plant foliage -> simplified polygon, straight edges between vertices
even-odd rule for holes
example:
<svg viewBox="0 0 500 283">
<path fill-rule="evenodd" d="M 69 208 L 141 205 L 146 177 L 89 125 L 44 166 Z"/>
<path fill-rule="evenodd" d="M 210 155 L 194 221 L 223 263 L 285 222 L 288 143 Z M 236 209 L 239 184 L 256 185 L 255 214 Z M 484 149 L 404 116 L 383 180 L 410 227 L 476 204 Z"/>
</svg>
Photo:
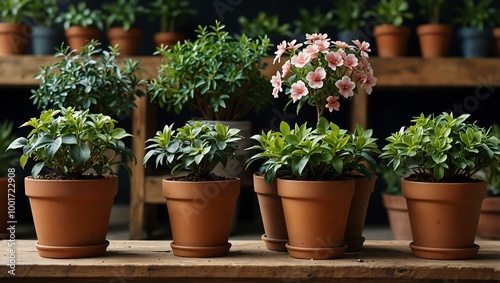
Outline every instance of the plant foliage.
<svg viewBox="0 0 500 283">
<path fill-rule="evenodd" d="M 4 22 L 8 23 L 19 24 L 21 23 L 23 18 L 27 12 L 27 6 L 30 0 L 2 0 L 0 3 L 0 22 Z"/>
<path fill-rule="evenodd" d="M 323 11 L 318 7 L 314 7 L 314 9 L 310 9 L 302 8 L 299 9 L 299 15 L 298 19 L 293 22 L 295 27 L 295 34 L 316 33 L 325 32 L 325 28 L 333 27 L 334 23 L 333 24 L 334 15 L 333 11 Z"/>
<path fill-rule="evenodd" d="M 8 146 L 16 139 L 16 137 L 13 132 L 13 122 L 9 120 L 5 120 L 0 123 L 0 176 L 4 177 L 8 175 L 8 169 L 16 166 L 17 164 L 16 160 L 20 155 L 13 151 L 7 151 Z"/>
<path fill-rule="evenodd" d="M 371 11 L 368 11 L 368 15 L 372 16 L 379 24 L 391 24 L 397 26 L 401 26 L 405 19 L 413 19 L 413 14 L 409 10 L 409 5 L 408 0 L 379 0 L 375 5 Z"/>
<path fill-rule="evenodd" d="M 463 6 L 457 8 L 458 14 L 454 21 L 464 27 L 469 27 L 474 28 L 482 31 L 485 26 L 490 27 L 494 26 L 498 21 L 498 9 L 494 8 L 492 4 L 492 0 L 463 0 Z"/>
<path fill-rule="evenodd" d="M 257 16 L 251 19 L 241 15 L 238 19 L 240 26 L 240 33 L 252 38 L 256 38 L 264 34 L 272 38 L 279 38 L 286 37 L 291 35 L 291 25 L 287 23 L 280 23 L 279 16 L 277 15 L 270 15 L 265 12 L 259 12 Z"/>
<path fill-rule="evenodd" d="M 340 30 L 355 31 L 362 27 L 366 24 L 366 20 L 369 15 L 367 12 L 367 7 L 366 0 L 352 0 L 350 1 L 338 1 L 334 2 L 334 8 L 333 13 L 335 26 Z"/>
<path fill-rule="evenodd" d="M 102 5 L 102 9 L 105 17 L 107 26 L 110 27 L 117 26 L 123 28 L 123 30 L 128 31 L 136 22 L 138 16 L 147 12 L 147 10 L 144 6 L 140 5 L 139 0 L 116 0 L 113 2 L 106 2 Z"/>
<path fill-rule="evenodd" d="M 160 32 L 175 32 L 178 27 L 184 24 L 189 17 L 196 14 L 196 10 L 190 8 L 190 4 L 189 1 L 181 0 L 153 0 L 149 5 L 148 9 L 148 13 L 152 19 L 160 19 Z"/>
<path fill-rule="evenodd" d="M 93 10 L 87 7 L 86 2 L 82 1 L 76 5 L 70 4 L 67 11 L 62 13 L 56 18 L 56 22 L 62 22 L 65 29 L 67 29 L 71 26 L 91 27 L 95 27 L 99 29 L 99 30 L 103 30 L 104 26 L 104 22 L 103 18 L 102 11 L 97 9 Z"/>
<path fill-rule="evenodd" d="M 443 9 L 447 6 L 448 2 L 448 0 L 418 0 L 417 2 L 419 6 L 420 13 L 427 18 L 428 23 L 436 24 L 440 22 Z"/>
<path fill-rule="evenodd" d="M 50 27 L 54 25 L 59 14 L 59 5 L 57 0 L 30 0 L 28 5 L 27 16 L 33 19 L 36 25 Z"/>
</svg>

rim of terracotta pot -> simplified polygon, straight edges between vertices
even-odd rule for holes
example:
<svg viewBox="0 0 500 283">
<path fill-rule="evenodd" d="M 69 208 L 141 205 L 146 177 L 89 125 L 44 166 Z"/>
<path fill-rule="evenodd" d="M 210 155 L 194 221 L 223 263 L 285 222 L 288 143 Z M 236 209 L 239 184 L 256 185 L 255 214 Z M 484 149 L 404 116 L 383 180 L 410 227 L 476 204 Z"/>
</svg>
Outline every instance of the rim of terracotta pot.
<svg viewBox="0 0 500 283">
<path fill-rule="evenodd" d="M 49 195 L 55 198 L 72 196 L 79 197 L 86 196 L 90 193 L 94 196 L 116 194 L 118 190 L 118 175 L 103 175 L 104 178 L 93 179 L 71 180 L 54 180 L 34 179 L 30 176 L 25 177 L 25 184 L 32 183 L 40 183 L 51 184 L 51 188 L 44 188 L 43 191 L 38 189 L 31 186 L 26 186 L 25 190 L 25 194 L 29 197 L 43 197 Z M 104 190 L 102 188 L 90 187 L 84 190 L 77 192 L 67 188 L 73 186 L 70 184 L 75 184 L 75 182 L 88 183 L 93 182 L 97 180 L 108 183 L 108 187 Z"/>
<path fill-rule="evenodd" d="M 115 38 L 132 37 L 139 40 L 142 38 L 143 33 L 142 29 L 138 28 L 130 28 L 129 30 L 125 30 L 121 28 L 117 27 L 114 27 L 107 30 L 107 36 L 111 38 Z"/>
<path fill-rule="evenodd" d="M 377 25 L 375 26 L 373 31 L 375 36 L 386 35 L 384 34 L 402 33 L 409 34 L 410 32 L 410 26 L 406 25 L 397 26 L 389 24 L 380 24 L 382 25 Z"/>
<path fill-rule="evenodd" d="M 422 36 L 422 35 L 431 34 L 451 34 L 453 30 L 453 29 L 452 25 L 448 24 L 423 24 L 418 26 L 417 27 L 417 35 Z"/>
<path fill-rule="evenodd" d="M 96 27 L 89 27 L 73 26 L 69 26 L 65 31 L 65 35 L 68 37 L 78 36 L 82 36 L 82 34 L 86 35 L 90 35 L 95 36 L 93 35 L 98 35 L 100 36 L 101 31 Z"/>
</svg>

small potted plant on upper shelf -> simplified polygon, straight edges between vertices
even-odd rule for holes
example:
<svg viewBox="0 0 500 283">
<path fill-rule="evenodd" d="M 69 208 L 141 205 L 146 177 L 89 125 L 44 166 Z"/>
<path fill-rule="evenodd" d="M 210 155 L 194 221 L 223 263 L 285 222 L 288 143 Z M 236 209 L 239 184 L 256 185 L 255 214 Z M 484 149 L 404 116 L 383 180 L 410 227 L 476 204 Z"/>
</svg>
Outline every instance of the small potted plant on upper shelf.
<svg viewBox="0 0 500 283">
<path fill-rule="evenodd" d="M 185 24 L 188 18 L 196 14 L 196 10 L 190 8 L 190 4 L 189 1 L 183 0 L 154 0 L 149 4 L 147 12 L 152 20 L 160 19 L 160 30 L 154 34 L 154 40 L 157 47 L 166 46 L 174 46 L 176 43 L 185 39 L 185 34 L 179 31 L 180 27 Z"/>
<path fill-rule="evenodd" d="M 139 27 L 134 26 L 139 15 L 145 14 L 147 10 L 144 6 L 140 5 L 139 0 L 116 0 L 113 2 L 106 2 L 101 6 L 104 13 L 104 17 L 108 28 L 107 35 L 111 46 L 118 46 L 120 50 L 120 54 L 126 56 L 137 55 L 139 51 L 140 45 L 143 36 L 143 32 Z"/>
<path fill-rule="evenodd" d="M 103 16 L 101 10 L 93 9 L 88 8 L 86 2 L 82 1 L 76 5 L 70 4 L 67 11 L 63 12 L 57 17 L 56 22 L 61 23 L 62 21 L 65 31 L 66 38 L 70 47 L 78 52 L 79 52 L 81 47 L 87 45 L 90 41 L 95 40 L 100 41 L 101 32 L 104 28 Z"/>
<path fill-rule="evenodd" d="M 480 57 L 485 57 L 491 54 L 492 29 L 497 21 L 498 15 L 498 9 L 494 8 L 492 4 L 492 0 L 463 0 L 463 6 L 458 8 L 458 14 L 454 21 L 462 26 L 458 31 L 458 35 L 461 40 L 462 55 L 467 58 Z"/>
<path fill-rule="evenodd" d="M 59 5 L 57 0 L 30 0 L 28 7 L 28 17 L 32 20 L 31 35 L 31 45 L 33 54 L 38 55 L 45 55 L 54 54 L 56 49 L 64 40 L 64 31 L 61 26 L 56 25 L 56 20 L 59 14 Z"/>
<path fill-rule="evenodd" d="M 218 175 L 212 172 L 219 163 L 226 164 L 228 160 L 233 157 L 238 147 L 238 142 L 241 138 L 238 129 L 233 129 L 226 125 L 210 123 L 202 121 L 188 121 L 185 125 L 175 130 L 172 125 L 167 125 L 153 137 L 147 141 L 149 145 L 145 148 L 147 152 L 144 158 L 144 166 L 150 159 L 154 160 L 157 167 L 164 165 L 171 170 L 172 177 L 163 180 L 162 187 L 163 195 L 166 200 L 173 238 L 171 247 L 175 256 L 196 257 L 214 257 L 227 255 L 231 246 L 228 240 L 237 197 L 240 190 L 240 178 Z M 180 172 L 187 172 L 182 176 L 176 176 Z"/>
<path fill-rule="evenodd" d="M 428 58 L 439 57 L 443 57 L 448 54 L 452 37 L 453 30 L 451 24 L 447 24 L 441 23 L 441 16 L 448 3 L 448 0 L 418 0 L 420 12 L 423 16 L 427 18 L 426 23 L 422 24 L 417 27 L 417 34 L 419 38 L 420 48 L 423 57 Z"/>
<path fill-rule="evenodd" d="M 469 114 L 463 114 L 457 118 L 447 112 L 436 116 L 422 114 L 412 120 L 412 126 L 402 127 L 399 131 L 392 134 L 386 139 L 389 143 L 384 147 L 380 157 L 389 159 L 389 164 L 395 169 L 402 167 L 411 171 L 410 175 L 402 179 L 403 194 L 407 202 L 413 241 L 410 245 L 413 255 L 417 257 L 433 259 L 467 259 L 476 257 L 479 246 L 474 243 L 476 235 L 482 202 L 486 195 L 488 185 L 486 181 L 478 180 L 474 175 L 483 168 L 490 167 L 497 169 L 493 173 L 498 174 L 500 155 L 500 140 L 488 130 L 468 121 Z"/>
<path fill-rule="evenodd" d="M 104 253 L 109 243 L 106 239 L 107 229 L 114 198 L 118 189 L 118 179 L 110 166 L 116 163 L 123 165 L 129 170 L 126 162 L 135 160 L 132 152 L 127 148 L 122 140 L 130 135 L 124 129 L 115 127 L 116 121 L 110 117 L 102 114 L 93 114 L 86 110 L 81 112 L 70 107 L 57 110 L 48 109 L 42 112 L 39 118 L 32 118 L 21 126 L 33 128 L 27 137 L 19 137 L 9 145 L 8 149 L 22 149 L 20 160 L 21 167 L 25 167 L 30 159 L 37 163 L 32 166 L 31 175 L 25 178 L 25 193 L 29 197 L 37 238 L 36 247 L 40 256 L 51 258 L 73 258 L 98 256 Z M 103 153 L 109 149 L 115 154 L 109 157 Z M 119 155 L 127 157 L 117 161 Z M 42 170 L 48 168 L 48 173 Z"/>
<path fill-rule="evenodd" d="M 408 0 L 379 0 L 374 6 L 372 11 L 368 11 L 368 13 L 377 23 L 373 30 L 376 42 L 377 49 L 379 57 L 394 57 L 403 56 L 406 54 L 410 33 L 410 27 L 404 24 L 404 20 L 413 18 L 413 14 L 409 10 L 409 5 Z"/>
<path fill-rule="evenodd" d="M 0 55 L 25 54 L 30 36 L 30 30 L 28 26 L 22 23 L 23 17 L 27 15 L 27 6 L 29 2 L 28 0 L 12 0 L 8 1 L 4 0 L 0 2 Z"/>
<path fill-rule="evenodd" d="M 279 15 L 275 14 L 271 15 L 265 12 L 259 12 L 257 16 L 251 19 L 241 15 L 238 19 L 238 23 L 240 24 L 240 29 L 239 34 L 243 34 L 251 38 L 258 38 L 259 36 L 266 35 L 269 39 L 272 45 L 275 45 L 288 38 L 292 34 L 291 29 L 291 25 L 287 23 L 280 23 Z"/>
<path fill-rule="evenodd" d="M 0 123 L 0 239 L 7 239 L 9 235 L 7 228 L 8 228 L 8 216 L 9 206 L 11 206 L 9 211 L 13 212 L 13 206 L 9 204 L 9 199 L 13 199 L 16 195 L 16 188 L 15 184 L 16 180 L 16 170 L 17 164 L 16 159 L 19 158 L 18 153 L 11 151 L 7 151 L 8 146 L 14 141 L 16 137 L 13 132 L 13 122 L 9 120 L 5 120 Z M 14 218 L 9 220 L 15 220 Z"/>
<path fill-rule="evenodd" d="M 349 43 L 356 39 L 362 39 L 367 40 L 365 32 L 361 30 L 366 24 L 366 20 L 369 15 L 367 12 L 367 5 L 366 0 L 352 0 L 350 1 L 335 1 L 334 4 L 333 15 L 334 13 L 334 25 L 338 28 L 339 32 L 337 34 L 338 39 L 345 42 Z"/>
</svg>

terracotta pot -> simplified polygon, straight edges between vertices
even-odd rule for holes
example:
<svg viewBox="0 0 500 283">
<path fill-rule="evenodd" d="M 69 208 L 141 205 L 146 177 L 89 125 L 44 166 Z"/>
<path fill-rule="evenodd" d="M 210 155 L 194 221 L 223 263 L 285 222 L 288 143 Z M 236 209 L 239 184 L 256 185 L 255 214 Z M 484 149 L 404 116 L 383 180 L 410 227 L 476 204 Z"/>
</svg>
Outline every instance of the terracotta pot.
<svg viewBox="0 0 500 283">
<path fill-rule="evenodd" d="M 343 256 L 347 246 L 343 241 L 349 210 L 355 187 L 355 183 L 354 179 L 342 181 L 297 181 L 278 178 L 278 193 L 282 200 L 289 241 L 286 246 L 291 257 L 305 259 L 327 259 L 338 258 Z"/>
<path fill-rule="evenodd" d="M 109 243 L 106 239 L 107 230 L 114 198 L 118 189 L 118 177 L 113 175 L 106 175 L 105 178 L 99 179 L 75 180 L 35 180 L 30 177 L 25 178 L 25 190 L 30 202 L 37 238 L 36 247 L 40 256 L 51 258 L 74 258 L 98 256 L 104 254 Z"/>
<path fill-rule="evenodd" d="M 388 217 L 390 227 L 394 240 L 404 240 L 411 241 L 412 237 L 410 224 L 406 200 L 402 195 L 393 195 L 385 193 L 382 193 L 382 198 L 383 204 L 386 209 Z"/>
<path fill-rule="evenodd" d="M 483 238 L 490 239 L 500 239 L 500 197 L 488 197 L 483 200 L 481 208 L 481 212 L 478 225 L 477 235 Z"/>
<path fill-rule="evenodd" d="M 267 184 L 264 179 L 264 177 L 257 174 L 253 174 L 253 178 L 254 190 L 257 194 L 259 206 L 265 233 L 262 237 L 262 239 L 265 243 L 267 249 L 277 251 L 287 251 L 285 246 L 288 241 L 288 237 L 282 203 L 277 191 L 277 180 L 274 180 L 272 184 Z"/>
<path fill-rule="evenodd" d="M 7 230 L 8 226 L 7 224 L 8 218 L 8 178 L 6 177 L 1 177 L 0 180 L 0 239 L 6 239 L 10 236 Z"/>
<path fill-rule="evenodd" d="M 496 56 L 500 56 L 500 27 L 496 27 L 494 28 L 493 29 L 493 47 L 494 53 Z"/>
<path fill-rule="evenodd" d="M 353 177 L 355 181 L 355 187 L 354 194 L 352 198 L 344 237 L 344 241 L 347 245 L 346 252 L 353 252 L 361 250 L 365 239 L 362 235 L 363 233 L 365 222 L 370 197 L 374 189 L 377 176 L 373 174 L 370 179 L 364 176 L 359 175 Z"/>
<path fill-rule="evenodd" d="M 182 41 L 185 39 L 185 35 L 180 33 L 170 32 L 159 32 L 154 34 L 154 38 L 155 44 L 158 48 L 159 47 L 163 44 L 165 46 L 172 46 L 176 44 L 177 42 Z"/>
<path fill-rule="evenodd" d="M 378 56 L 387 58 L 390 57 L 397 57 L 404 56 L 406 53 L 410 34 L 410 30 L 409 26 L 397 26 L 384 24 L 382 25 L 376 25 L 374 28 L 374 34 L 378 52 Z"/>
<path fill-rule="evenodd" d="M 443 57 L 447 56 L 449 52 L 452 35 L 453 30 L 451 25 L 445 24 L 427 24 L 423 25 L 419 25 L 417 28 L 417 33 L 419 38 L 420 48 L 422 55 L 422 57 L 427 58 Z"/>
<path fill-rule="evenodd" d="M 138 28 L 132 28 L 126 31 L 121 28 L 116 27 L 108 29 L 107 34 L 111 46 L 119 45 L 119 51 L 122 56 L 130 56 L 137 55 L 139 52 L 141 42 L 143 35 L 143 31 Z"/>
<path fill-rule="evenodd" d="M 162 185 L 163 196 L 165 197 L 173 238 L 171 245 L 174 255 L 186 257 L 218 257 L 227 255 L 231 246 L 228 241 L 237 197 L 238 197 L 240 188 L 240 178 L 235 178 L 230 180 L 203 182 L 198 182 L 176 181 L 173 179 L 164 179 Z"/>
<path fill-rule="evenodd" d="M 413 241 L 410 245 L 413 255 L 417 257 L 432 259 L 470 259 L 476 256 L 479 246 L 474 243 L 480 214 L 481 204 L 486 195 L 488 182 L 456 183 L 433 183 L 409 181 L 404 177 L 402 181 L 403 195 L 407 201 L 409 215 Z"/>
<path fill-rule="evenodd" d="M 15 24 L 0 22 L 0 55 L 25 54 L 28 46 L 30 35 L 30 30 L 29 26 L 20 24 Z"/>
<path fill-rule="evenodd" d="M 78 26 L 70 26 L 65 32 L 66 38 L 71 49 L 74 49 L 78 53 L 82 47 L 88 44 L 92 39 L 99 40 L 101 31 L 95 27 L 86 27 L 86 28 Z"/>
</svg>

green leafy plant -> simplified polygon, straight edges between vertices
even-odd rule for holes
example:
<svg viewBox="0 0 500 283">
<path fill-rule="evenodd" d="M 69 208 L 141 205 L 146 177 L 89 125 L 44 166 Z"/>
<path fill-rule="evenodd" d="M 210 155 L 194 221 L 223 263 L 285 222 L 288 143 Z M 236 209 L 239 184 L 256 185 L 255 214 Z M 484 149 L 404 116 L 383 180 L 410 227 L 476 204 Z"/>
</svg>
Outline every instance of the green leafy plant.
<svg viewBox="0 0 500 283">
<path fill-rule="evenodd" d="M 498 20 L 498 9 L 494 8 L 492 4 L 492 0 L 463 0 L 463 6 L 457 8 L 458 14 L 454 21 L 464 27 L 471 27 L 479 30 L 483 30 L 484 26 L 493 27 Z"/>
<path fill-rule="evenodd" d="M 413 175 L 417 181 L 436 182 L 467 182 L 473 180 L 473 176 L 481 169 L 490 166 L 495 174 L 500 174 L 499 162 L 500 150 L 500 140 L 494 136 L 486 129 L 480 127 L 474 123 L 466 123 L 469 114 L 464 114 L 456 118 L 452 114 L 443 113 L 437 116 L 431 115 L 426 116 L 422 114 L 411 120 L 413 124 L 408 127 L 402 127 L 399 131 L 394 133 L 387 138 L 388 144 L 383 148 L 383 152 L 380 157 L 388 160 L 395 170 L 401 167 L 411 170 Z"/>
<path fill-rule="evenodd" d="M 240 33 L 252 38 L 256 38 L 264 34 L 271 38 L 281 38 L 286 37 L 291 35 L 291 25 L 287 23 L 280 23 L 278 15 L 270 15 L 265 12 L 259 12 L 255 18 L 251 19 L 241 15 L 238 19 L 240 26 Z"/>
<path fill-rule="evenodd" d="M 165 107 L 167 111 L 174 111 L 178 113 L 186 106 L 190 106 L 199 111 L 205 120 L 239 120 L 252 110 L 258 111 L 269 101 L 271 88 L 266 78 L 262 75 L 261 71 L 265 66 L 261 59 L 266 55 L 269 48 L 269 41 L 267 37 L 256 39 L 249 38 L 244 35 L 237 40 L 230 36 L 224 29 L 224 25 L 217 21 L 214 26 L 199 26 L 196 32 L 199 36 L 193 41 L 188 40 L 170 47 L 159 47 L 155 53 L 163 56 L 163 63 L 159 66 L 157 78 L 151 81 L 148 88 L 152 101 L 157 101 L 161 107 Z"/>
<path fill-rule="evenodd" d="M 60 179 L 78 179 L 85 178 L 83 173 L 92 168 L 98 176 L 102 176 L 103 172 L 109 171 L 113 174 L 111 164 L 121 164 L 131 173 L 126 161 L 135 159 L 130 149 L 126 147 L 122 139 L 131 136 L 124 129 L 115 127 L 116 121 L 110 117 L 102 114 L 92 114 L 87 111 L 77 111 L 73 108 L 69 107 L 58 110 L 49 109 L 42 112 L 39 118 L 32 118 L 21 126 L 33 128 L 28 136 L 18 138 L 9 145 L 8 149 L 17 149 L 22 148 L 23 153 L 20 158 L 21 167 L 24 168 L 28 160 L 32 158 L 36 163 L 31 170 L 32 178 L 37 178 L 43 168 L 49 169 Z M 103 153 L 107 150 L 111 150 L 115 153 L 109 158 Z M 117 158 L 118 154 L 125 158 Z"/>
<path fill-rule="evenodd" d="M 334 2 L 334 8 L 333 12 L 334 20 L 333 18 L 334 24 L 339 30 L 354 31 L 364 26 L 368 17 L 366 0 L 354 0 L 350 1 L 338 1 Z"/>
<path fill-rule="evenodd" d="M 0 3 L 0 22 L 4 22 L 16 24 L 21 24 L 23 17 L 27 15 L 27 6 L 30 0 L 2 0 Z"/>
<path fill-rule="evenodd" d="M 65 29 L 67 29 L 71 26 L 95 27 L 103 31 L 104 25 L 102 11 L 97 9 L 93 10 L 87 7 L 86 2 L 82 1 L 75 6 L 74 4 L 70 4 L 67 11 L 60 14 L 56 19 L 58 23 L 62 22 Z"/>
<path fill-rule="evenodd" d="M 238 148 L 238 141 L 243 138 L 239 134 L 239 129 L 231 129 L 228 125 L 217 124 L 200 121 L 188 121 L 184 126 L 174 130 L 172 125 L 165 125 L 162 131 L 158 131 L 154 137 L 146 141 L 150 143 L 146 148 L 147 152 L 143 160 L 145 167 L 149 159 L 156 156 L 155 161 L 156 167 L 164 165 L 171 170 L 172 176 L 183 170 L 189 171 L 189 178 L 196 180 L 212 180 L 214 176 L 210 174 L 214 168 L 220 163 L 225 166 L 229 158 L 237 157 L 233 154 Z"/>
<path fill-rule="evenodd" d="M 132 108 L 136 106 L 134 100 L 138 97 L 144 96 L 144 90 L 146 86 L 146 82 L 137 78 L 136 73 L 139 69 L 139 62 L 129 58 L 123 59 L 123 66 L 119 65 L 117 58 L 119 52 L 117 47 L 109 47 L 109 51 L 100 49 L 100 42 L 92 41 L 81 49 L 80 53 L 76 53 L 68 47 L 61 46 L 54 56 L 61 59 L 58 62 L 40 67 L 40 72 L 33 77 L 41 81 L 37 89 L 33 89 L 31 98 L 33 102 L 39 109 L 56 108 L 62 108 L 72 106 L 79 110 L 89 109 L 93 113 L 101 113 L 122 118 L 131 114 Z"/>
<path fill-rule="evenodd" d="M 246 149 L 260 151 L 245 162 L 246 167 L 258 160 L 265 160 L 259 168 L 258 174 L 264 175 L 265 180 L 269 185 L 276 177 L 289 176 L 294 179 L 314 181 L 327 180 L 338 180 L 347 178 L 354 172 L 358 172 L 366 176 L 372 176 L 376 167 L 376 156 L 380 152 L 376 143 L 376 139 L 372 137 L 372 130 L 364 130 L 359 124 L 353 134 L 340 128 L 332 122 L 328 122 L 325 118 L 321 118 L 314 130 L 305 123 L 292 128 L 284 121 L 280 122 L 280 131 L 271 131 L 250 137 L 259 143 Z"/>
<path fill-rule="evenodd" d="M 376 21 L 380 24 L 391 24 L 397 26 L 401 26 L 405 19 L 413 19 L 413 14 L 409 10 L 409 5 L 408 0 L 379 0 L 375 5 L 371 11 L 368 11 L 368 15 L 374 17 Z"/>
<path fill-rule="evenodd" d="M 31 0 L 28 5 L 28 9 L 27 14 L 28 17 L 32 18 L 36 25 L 49 27 L 54 25 L 59 14 L 59 5 L 57 0 Z"/>
<path fill-rule="evenodd" d="M 0 123 L 0 177 L 4 177 L 8 175 L 8 169 L 16 166 L 17 164 L 16 160 L 20 155 L 13 151 L 7 151 L 8 146 L 16 139 L 16 137 L 13 132 L 13 122 L 9 120 L 5 120 Z"/>
<path fill-rule="evenodd" d="M 309 10 L 311 9 L 301 8 L 299 10 L 299 15 L 298 19 L 293 22 L 295 29 L 295 34 L 316 33 L 325 32 L 325 28 L 333 27 L 333 21 L 334 15 L 333 11 L 323 11 L 318 7 L 313 8 L 315 9 Z"/>
<path fill-rule="evenodd" d="M 482 179 L 487 181 L 489 185 L 487 193 L 489 197 L 490 196 L 500 197 L 500 175 L 496 174 L 494 174 L 494 170 L 499 168 L 495 168 L 491 166 L 490 166 L 480 170 L 476 175 L 479 179 Z M 500 139 L 500 124 L 494 124 L 491 129 L 491 135 L 496 137 Z"/>
<path fill-rule="evenodd" d="M 113 2 L 106 2 L 102 5 L 102 9 L 104 12 L 104 18 L 106 19 L 106 23 L 108 27 L 118 26 L 122 28 L 126 31 L 130 29 L 136 22 L 138 16 L 147 12 L 147 10 L 144 6 L 140 5 L 139 0 L 116 0 Z"/>
<path fill-rule="evenodd" d="M 434 24 L 440 23 L 442 11 L 447 6 L 448 2 L 448 0 L 418 0 L 417 2 L 419 6 L 420 15 L 421 14 L 425 17 L 426 17 L 428 22 Z"/>
<path fill-rule="evenodd" d="M 149 4 L 148 14 L 150 15 L 151 19 L 160 19 L 160 32 L 175 32 L 179 26 L 184 25 L 187 19 L 191 16 L 196 14 L 196 10 L 190 8 L 189 1 L 180 0 L 155 0 Z"/>
</svg>

